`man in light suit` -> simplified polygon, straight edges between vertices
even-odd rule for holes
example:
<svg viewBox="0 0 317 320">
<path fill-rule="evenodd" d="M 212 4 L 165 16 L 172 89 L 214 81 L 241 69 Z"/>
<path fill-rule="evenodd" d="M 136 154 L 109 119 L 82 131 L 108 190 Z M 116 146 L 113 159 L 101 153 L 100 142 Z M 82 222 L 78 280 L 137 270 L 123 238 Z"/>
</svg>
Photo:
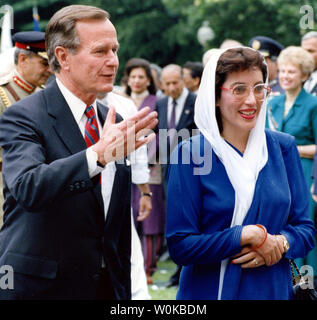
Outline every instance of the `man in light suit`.
<svg viewBox="0 0 317 320">
<path fill-rule="evenodd" d="M 57 78 L 44 89 L 14 104 L 4 112 L 0 120 L 0 144 L 3 149 L 4 211 L 4 224 L 0 232 L 0 265 L 10 265 L 14 271 L 14 289 L 0 290 L 0 299 L 131 299 L 130 261 L 131 241 L 130 193 L 131 178 L 130 169 L 122 158 L 130 152 L 153 139 L 153 134 L 141 140 L 139 130 L 152 128 L 157 124 L 156 113 L 148 114 L 149 110 L 141 111 L 126 121 L 117 116 L 113 107 L 105 108 L 95 101 L 99 92 L 111 92 L 118 67 L 117 51 L 119 46 L 115 29 L 106 11 L 90 6 L 72 5 L 59 10 L 49 21 L 46 32 L 46 45 L 50 66 Z"/>
<path fill-rule="evenodd" d="M 194 108 L 196 97 L 196 95 L 187 89 L 184 84 L 182 68 L 178 65 L 174 64 L 170 64 L 163 68 L 161 77 L 163 90 L 167 96 L 157 101 L 156 106 L 159 121 L 158 125 L 160 142 L 160 161 L 162 164 L 162 175 L 164 190 L 166 196 L 168 177 L 168 167 L 170 159 L 170 155 L 173 149 L 181 140 L 191 136 L 195 133 L 196 126 L 194 122 Z M 167 285 L 168 287 L 178 285 L 181 268 L 179 265 L 176 271 L 171 277 Z M 165 138 L 164 129 L 169 131 L 169 135 L 167 141 Z"/>
</svg>

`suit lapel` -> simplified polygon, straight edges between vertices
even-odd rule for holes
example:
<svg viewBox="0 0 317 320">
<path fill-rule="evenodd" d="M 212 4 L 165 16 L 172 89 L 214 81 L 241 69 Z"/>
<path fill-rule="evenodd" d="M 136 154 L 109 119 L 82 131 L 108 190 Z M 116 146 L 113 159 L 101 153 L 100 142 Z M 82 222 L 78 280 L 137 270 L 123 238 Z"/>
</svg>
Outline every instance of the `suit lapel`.
<svg viewBox="0 0 317 320">
<path fill-rule="evenodd" d="M 165 97 L 164 100 L 161 101 L 159 113 L 159 123 L 158 125 L 160 129 L 168 129 L 168 97 Z"/>
<path fill-rule="evenodd" d="M 190 105 L 190 103 L 191 97 L 189 92 L 185 101 L 184 106 L 182 111 L 181 116 L 176 127 L 177 131 L 178 131 L 186 127 L 187 120 L 191 114 L 192 109 Z"/>
<path fill-rule="evenodd" d="M 47 104 L 48 112 L 55 120 L 53 126 L 56 132 L 59 137 L 71 154 L 77 153 L 87 148 L 86 144 L 84 139 L 69 107 L 58 87 L 55 80 L 51 85 L 47 87 L 45 95 L 47 99 Z"/>
<path fill-rule="evenodd" d="M 51 85 L 49 85 L 45 91 L 46 92 L 47 106 L 48 112 L 54 119 L 53 127 L 63 143 L 71 154 L 74 154 L 86 149 L 87 147 L 84 139 L 69 107 L 58 87 L 55 80 Z M 104 208 L 102 195 L 101 193 L 100 176 L 98 175 L 92 178 L 95 186 L 92 190 L 103 212 Z M 101 124 L 103 126 L 107 113 L 108 109 L 97 103 L 98 116 Z"/>
</svg>

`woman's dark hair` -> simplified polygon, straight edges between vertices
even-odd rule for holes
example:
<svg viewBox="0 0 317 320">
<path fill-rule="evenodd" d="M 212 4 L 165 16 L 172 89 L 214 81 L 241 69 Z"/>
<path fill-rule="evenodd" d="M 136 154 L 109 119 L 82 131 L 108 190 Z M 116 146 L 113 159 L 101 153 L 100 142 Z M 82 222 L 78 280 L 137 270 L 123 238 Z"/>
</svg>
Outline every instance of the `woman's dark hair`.
<svg viewBox="0 0 317 320">
<path fill-rule="evenodd" d="M 147 60 L 140 58 L 132 58 L 126 63 L 124 71 L 124 76 L 127 80 L 132 70 L 136 68 L 143 68 L 145 71 L 146 75 L 150 82 L 150 85 L 148 86 L 148 90 L 150 94 L 155 95 L 156 93 L 156 89 L 154 81 L 152 76 L 150 64 Z M 126 84 L 125 93 L 130 96 L 131 94 L 131 88 L 127 85 Z"/>
<path fill-rule="evenodd" d="M 221 87 L 226 80 L 229 74 L 236 72 L 248 70 L 256 67 L 260 69 L 263 75 L 263 82 L 265 82 L 267 75 L 267 68 L 263 56 L 259 52 L 249 48 L 240 47 L 242 48 L 237 48 L 229 49 L 222 54 L 219 59 L 217 65 L 216 69 L 215 82 L 215 86 L 216 102 L 221 96 Z M 219 108 L 216 108 L 216 116 L 220 133 L 222 131 L 221 116 Z"/>
</svg>

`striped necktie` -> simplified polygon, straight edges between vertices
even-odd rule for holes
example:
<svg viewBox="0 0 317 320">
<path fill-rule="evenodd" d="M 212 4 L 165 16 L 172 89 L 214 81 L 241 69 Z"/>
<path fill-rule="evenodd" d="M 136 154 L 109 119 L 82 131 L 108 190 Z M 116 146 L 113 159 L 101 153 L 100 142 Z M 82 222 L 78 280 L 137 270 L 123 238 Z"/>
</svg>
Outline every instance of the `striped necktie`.
<svg viewBox="0 0 317 320">
<path fill-rule="evenodd" d="M 94 109 L 92 105 L 86 107 L 85 114 L 87 117 L 87 121 L 85 127 L 85 140 L 87 147 L 89 147 L 97 142 L 100 138 L 99 133 L 97 121 Z"/>
</svg>

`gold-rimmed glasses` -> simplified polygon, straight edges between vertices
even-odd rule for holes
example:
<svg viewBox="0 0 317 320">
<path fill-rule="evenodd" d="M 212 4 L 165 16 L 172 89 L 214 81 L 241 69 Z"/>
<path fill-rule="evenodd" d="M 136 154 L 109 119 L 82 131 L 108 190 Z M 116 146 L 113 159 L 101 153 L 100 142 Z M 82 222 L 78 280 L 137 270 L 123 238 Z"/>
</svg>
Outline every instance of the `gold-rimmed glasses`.
<svg viewBox="0 0 317 320">
<path fill-rule="evenodd" d="M 231 91 L 231 92 L 237 100 L 242 100 L 248 97 L 251 89 L 255 98 L 260 101 L 262 101 L 267 97 L 271 90 L 271 88 L 265 84 L 261 83 L 251 87 L 245 84 L 237 84 L 230 88 L 220 87 L 221 90 L 226 90 Z"/>
</svg>

